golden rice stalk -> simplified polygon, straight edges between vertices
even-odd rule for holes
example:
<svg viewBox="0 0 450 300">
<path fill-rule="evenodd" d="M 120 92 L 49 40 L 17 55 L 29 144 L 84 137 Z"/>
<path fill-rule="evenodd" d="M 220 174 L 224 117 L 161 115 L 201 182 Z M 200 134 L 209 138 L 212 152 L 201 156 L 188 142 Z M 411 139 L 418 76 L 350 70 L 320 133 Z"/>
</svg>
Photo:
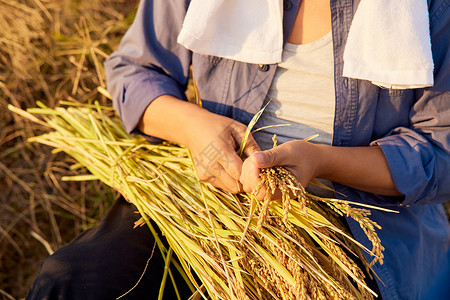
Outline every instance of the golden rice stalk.
<svg viewBox="0 0 450 300">
<path fill-rule="evenodd" d="M 28 113 L 47 115 L 44 120 L 54 131 L 29 139 L 54 147 L 56 151 L 63 151 L 74 158 L 91 172 L 89 179 L 96 178 L 111 186 L 137 207 L 145 223 L 153 230 L 149 221 L 153 220 L 165 235 L 171 250 L 166 249 L 159 241 L 159 247 L 168 265 L 172 251 L 180 261 L 179 266 L 172 258 L 171 263 L 183 269 L 201 297 L 215 299 L 371 299 L 375 293 L 365 285 L 363 273 L 355 263 L 362 249 L 372 255 L 375 261 L 382 262 L 382 248 L 375 232 L 377 225 L 368 218 L 370 210 L 353 208 L 345 201 L 315 197 L 307 193 L 284 168 L 276 168 L 262 172 L 262 178 L 270 187 L 292 192 L 298 197 L 298 202 L 285 197 L 281 203 L 274 201 L 257 202 L 248 194 L 232 195 L 198 180 L 189 150 L 169 143 L 154 145 L 147 142 L 143 137 L 128 135 L 121 126 L 119 119 L 97 103 L 86 107 L 74 107 L 50 109 L 38 103 L 42 108 L 32 109 Z M 350 216 L 360 223 L 373 244 L 373 251 L 367 249 L 352 238 L 338 220 L 338 214 Z M 194 272 L 202 282 L 195 281 Z M 347 255 L 343 248 L 354 255 Z"/>
</svg>

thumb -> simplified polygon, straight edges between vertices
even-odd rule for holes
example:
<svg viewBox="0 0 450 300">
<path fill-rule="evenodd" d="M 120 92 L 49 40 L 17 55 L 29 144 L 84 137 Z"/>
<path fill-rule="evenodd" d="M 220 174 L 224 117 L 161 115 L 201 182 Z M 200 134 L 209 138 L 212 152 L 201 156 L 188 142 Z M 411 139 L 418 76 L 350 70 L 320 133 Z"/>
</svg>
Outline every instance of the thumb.
<svg viewBox="0 0 450 300">
<path fill-rule="evenodd" d="M 279 151 L 278 147 L 264 151 L 256 152 L 252 154 L 250 158 L 254 161 L 256 167 L 260 168 L 264 168 L 276 166 L 280 166 L 285 164 L 285 161 L 281 151 Z"/>
</svg>

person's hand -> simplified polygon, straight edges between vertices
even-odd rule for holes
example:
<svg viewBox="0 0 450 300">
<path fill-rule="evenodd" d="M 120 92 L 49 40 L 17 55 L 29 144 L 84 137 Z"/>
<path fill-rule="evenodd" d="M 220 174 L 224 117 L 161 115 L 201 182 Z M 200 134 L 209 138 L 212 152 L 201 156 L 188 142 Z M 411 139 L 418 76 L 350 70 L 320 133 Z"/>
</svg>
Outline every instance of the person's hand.
<svg viewBox="0 0 450 300">
<path fill-rule="evenodd" d="M 138 126 L 139 130 L 145 134 L 178 143 L 188 148 L 193 156 L 195 167 L 200 180 L 208 182 L 227 191 L 234 193 L 241 191 L 239 180 L 242 167 L 242 160 L 236 152 L 244 136 L 247 126 L 229 118 L 212 113 L 194 104 L 177 99 L 169 95 L 162 95 L 153 101 L 147 108 Z M 256 151 L 260 150 L 253 137 L 249 136 L 243 153 L 248 156 Z"/>
<path fill-rule="evenodd" d="M 204 110 L 198 111 L 189 124 L 187 130 L 182 130 L 186 133 L 184 145 L 191 150 L 197 174 L 201 180 L 232 193 L 237 193 L 243 190 L 239 181 L 243 164 L 242 160 L 236 152 L 242 141 L 247 127 L 243 124 L 229 118 L 208 112 Z M 260 149 L 250 134 L 244 149 L 244 155 L 249 156 Z"/>
<path fill-rule="evenodd" d="M 252 193 L 259 181 L 259 168 L 278 166 L 283 166 L 290 171 L 304 187 L 314 178 L 322 178 L 365 191 L 377 194 L 391 196 L 402 196 L 395 186 L 391 177 L 388 164 L 382 150 L 379 146 L 354 147 L 335 147 L 327 145 L 319 145 L 300 140 L 288 142 L 270 150 L 256 153 L 260 149 L 250 135 L 244 152 L 249 158 L 243 163 L 235 151 L 239 147 L 246 130 L 246 126 L 228 118 L 214 114 L 194 104 L 177 99 L 169 95 L 162 95 L 153 101 L 147 108 L 138 125 L 138 129 L 145 134 L 174 142 L 189 147 L 196 162 L 197 173 L 201 179 L 232 193 L 240 191 L 239 180 L 245 191 Z M 261 191 L 257 198 L 263 199 L 266 191 Z"/>
<path fill-rule="evenodd" d="M 261 168 L 278 166 L 282 166 L 291 172 L 304 187 L 315 177 L 318 172 L 320 161 L 317 154 L 316 145 L 302 140 L 296 140 L 288 142 L 269 150 L 253 153 L 244 161 L 240 178 L 244 191 L 251 193 L 254 191 L 260 181 L 259 174 Z M 266 193 L 264 186 L 256 196 L 258 200 L 263 200 Z M 272 196 L 272 200 L 279 200 L 281 195 L 279 191 Z"/>
</svg>

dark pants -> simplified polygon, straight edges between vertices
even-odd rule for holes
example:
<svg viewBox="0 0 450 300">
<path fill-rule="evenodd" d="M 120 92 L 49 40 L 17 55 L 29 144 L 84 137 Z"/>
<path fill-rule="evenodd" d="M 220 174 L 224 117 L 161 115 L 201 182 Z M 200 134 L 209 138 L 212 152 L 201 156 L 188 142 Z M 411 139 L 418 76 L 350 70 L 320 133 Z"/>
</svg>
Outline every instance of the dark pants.
<svg viewBox="0 0 450 300">
<path fill-rule="evenodd" d="M 133 230 L 133 224 L 141 216 L 135 213 L 136 208 L 121 197 L 112 206 L 99 227 L 88 230 L 80 235 L 68 245 L 58 250 L 44 261 L 39 274 L 27 296 L 27 300 L 36 299 L 115 299 L 128 291 L 137 283 L 143 272 L 148 260 L 153 253 L 146 271 L 139 283 L 131 292 L 121 299 L 157 299 L 164 270 L 164 261 L 150 231 L 146 225 Z M 174 276 L 182 299 L 188 299 L 192 293 L 175 268 L 170 267 Z M 177 299 L 170 278 L 168 276 L 163 299 Z"/>
</svg>

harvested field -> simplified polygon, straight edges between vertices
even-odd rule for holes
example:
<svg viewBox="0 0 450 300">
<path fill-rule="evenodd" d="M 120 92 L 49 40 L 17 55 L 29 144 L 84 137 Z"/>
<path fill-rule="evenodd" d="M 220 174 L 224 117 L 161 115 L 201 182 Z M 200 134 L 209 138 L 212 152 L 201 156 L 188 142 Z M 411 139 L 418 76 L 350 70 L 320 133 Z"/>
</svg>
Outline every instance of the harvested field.
<svg viewBox="0 0 450 300">
<path fill-rule="evenodd" d="M 77 174 L 85 170 L 70 170 L 73 160 L 64 154 L 52 153 L 50 148 L 36 143 L 29 144 L 26 139 L 42 132 L 42 127 L 11 113 L 7 108 L 8 104 L 23 108 L 35 107 L 37 99 L 51 107 L 56 106 L 59 100 L 71 100 L 84 103 L 95 99 L 106 105 L 112 104 L 97 90 L 97 86 L 106 87 L 102 63 L 109 53 L 116 48 L 123 34 L 132 21 L 138 0 L 0 0 L 0 23 L 2 30 L 0 37 L 0 153 L 0 284 L 0 299 L 23 299 L 39 268 L 41 261 L 53 251 L 66 244 L 82 231 L 95 225 L 117 195 L 109 188 L 97 182 L 62 182 L 60 177 Z"/>
</svg>

